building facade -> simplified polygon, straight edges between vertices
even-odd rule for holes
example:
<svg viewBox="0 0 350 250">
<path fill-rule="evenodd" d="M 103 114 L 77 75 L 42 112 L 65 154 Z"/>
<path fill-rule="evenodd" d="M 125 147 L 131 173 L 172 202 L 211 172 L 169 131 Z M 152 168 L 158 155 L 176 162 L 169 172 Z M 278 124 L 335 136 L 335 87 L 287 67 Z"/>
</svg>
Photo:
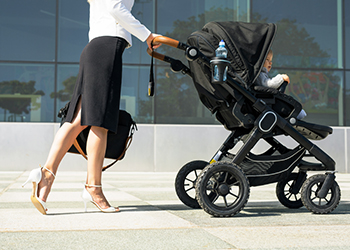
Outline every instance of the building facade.
<svg viewBox="0 0 350 250">
<path fill-rule="evenodd" d="M 306 121 L 328 125 L 339 130 L 346 137 L 347 128 L 350 124 L 350 17 L 344 14 L 350 12 L 350 0 L 313 0 L 307 1 L 269 0 L 136 0 L 132 13 L 152 31 L 184 42 L 191 33 L 202 28 L 207 22 L 216 21 L 270 22 L 277 24 L 278 32 L 272 47 L 274 54 L 272 76 L 278 73 L 287 73 L 292 80 L 287 92 L 302 103 L 308 115 Z M 41 126 L 56 126 L 60 121 L 57 115 L 58 111 L 70 98 L 78 72 L 80 54 L 87 42 L 89 5 L 86 0 L 1 0 L 0 5 L 0 126 L 7 127 L 13 124 L 20 128 L 21 124 Z M 163 125 L 196 126 L 220 126 L 213 115 L 202 105 L 190 78 L 181 74 L 173 73 L 165 63 L 157 61 L 155 66 L 156 86 L 156 95 L 148 98 L 147 91 L 151 59 L 146 52 L 147 45 L 134 38 L 132 48 L 126 50 L 124 54 L 123 80 L 121 106 L 132 114 L 137 123 L 146 127 Z M 186 62 L 183 53 L 163 45 L 158 51 Z M 341 146 L 347 156 L 347 139 Z M 343 164 L 347 165 L 347 158 Z"/>
</svg>

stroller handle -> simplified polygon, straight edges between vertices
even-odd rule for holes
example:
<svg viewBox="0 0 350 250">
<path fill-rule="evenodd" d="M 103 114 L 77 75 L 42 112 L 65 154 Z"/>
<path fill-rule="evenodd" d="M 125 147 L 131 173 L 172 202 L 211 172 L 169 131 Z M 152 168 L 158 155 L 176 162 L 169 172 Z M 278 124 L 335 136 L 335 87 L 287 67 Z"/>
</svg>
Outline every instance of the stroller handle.
<svg viewBox="0 0 350 250">
<path fill-rule="evenodd" d="M 174 39 L 168 37 L 162 36 L 156 36 L 152 41 L 152 45 L 161 43 L 169 46 L 183 50 L 186 50 L 189 46 Z M 169 62 L 170 64 L 171 58 L 170 58 L 162 54 L 151 50 L 152 49 L 147 48 L 147 52 L 151 57 L 153 51 L 153 57 L 154 57 L 159 60 Z"/>
<path fill-rule="evenodd" d="M 164 44 L 177 48 L 180 43 L 180 42 L 174 39 L 168 37 L 162 36 L 158 36 L 153 39 L 151 44 L 154 45 L 152 44 L 157 44 L 161 43 Z"/>
</svg>

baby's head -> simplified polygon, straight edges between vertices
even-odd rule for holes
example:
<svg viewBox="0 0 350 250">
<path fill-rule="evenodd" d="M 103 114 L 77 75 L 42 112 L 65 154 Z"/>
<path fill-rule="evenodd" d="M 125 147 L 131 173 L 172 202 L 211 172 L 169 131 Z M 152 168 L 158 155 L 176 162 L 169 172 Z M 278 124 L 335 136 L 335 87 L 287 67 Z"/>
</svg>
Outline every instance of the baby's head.
<svg viewBox="0 0 350 250">
<path fill-rule="evenodd" d="M 271 70 L 272 66 L 273 53 L 271 49 L 270 49 L 267 56 L 263 66 L 264 67 L 266 68 L 268 72 Z"/>
</svg>

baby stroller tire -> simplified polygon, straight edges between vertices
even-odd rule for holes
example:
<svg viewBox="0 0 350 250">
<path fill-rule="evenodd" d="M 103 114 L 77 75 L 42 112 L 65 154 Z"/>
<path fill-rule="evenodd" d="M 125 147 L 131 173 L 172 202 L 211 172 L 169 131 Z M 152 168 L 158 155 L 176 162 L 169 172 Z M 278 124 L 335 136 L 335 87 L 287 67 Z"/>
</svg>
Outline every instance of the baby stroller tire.
<svg viewBox="0 0 350 250">
<path fill-rule="evenodd" d="M 296 194 L 292 192 L 293 186 L 298 177 L 298 173 L 291 173 L 287 178 L 282 180 L 277 183 L 276 188 L 276 195 L 281 204 L 289 208 L 296 209 L 302 207 L 303 205 L 301 198 L 300 192 Z"/>
<path fill-rule="evenodd" d="M 233 216 L 241 211 L 247 203 L 250 193 L 250 187 L 248 179 L 240 167 L 233 163 L 227 162 L 218 162 L 207 166 L 201 173 L 196 184 L 196 197 L 200 205 L 207 213 L 216 217 L 229 217 Z"/>
<path fill-rule="evenodd" d="M 325 198 L 319 198 L 318 193 L 322 186 L 326 178 L 326 174 L 316 174 L 307 179 L 304 183 L 302 187 L 301 194 L 301 199 L 305 207 L 310 211 L 316 214 L 325 214 L 329 213 L 335 209 L 338 205 L 340 201 L 340 190 L 339 186 L 336 181 L 334 181 Z"/>
<path fill-rule="evenodd" d="M 197 201 L 195 197 L 195 186 L 198 176 L 203 169 L 209 164 L 208 162 L 204 161 L 196 160 L 198 161 L 192 161 L 184 165 L 179 171 L 176 177 L 175 182 L 175 187 L 176 193 L 179 199 L 186 205 L 192 208 L 200 208 L 200 206 Z M 193 192 L 190 191 L 193 190 Z"/>
</svg>

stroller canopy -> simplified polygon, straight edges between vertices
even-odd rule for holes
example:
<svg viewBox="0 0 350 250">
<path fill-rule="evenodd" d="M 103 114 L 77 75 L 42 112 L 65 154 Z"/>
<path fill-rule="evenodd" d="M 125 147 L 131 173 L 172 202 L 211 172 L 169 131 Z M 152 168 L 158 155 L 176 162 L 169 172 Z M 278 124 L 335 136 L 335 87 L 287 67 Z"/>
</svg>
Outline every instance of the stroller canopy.
<svg viewBox="0 0 350 250">
<path fill-rule="evenodd" d="M 246 88 L 249 88 L 255 81 L 263 66 L 264 61 L 271 46 L 276 33 L 276 25 L 271 23 L 250 23 L 227 21 L 229 22 L 209 22 L 199 31 L 194 32 L 187 40 L 190 45 L 198 47 L 201 52 L 206 56 L 210 58 L 215 56 L 215 50 L 218 46 L 220 40 L 224 40 L 228 53 L 228 59 L 231 63 L 232 69 L 244 82 Z M 233 72 L 229 72 L 235 79 Z"/>
</svg>

